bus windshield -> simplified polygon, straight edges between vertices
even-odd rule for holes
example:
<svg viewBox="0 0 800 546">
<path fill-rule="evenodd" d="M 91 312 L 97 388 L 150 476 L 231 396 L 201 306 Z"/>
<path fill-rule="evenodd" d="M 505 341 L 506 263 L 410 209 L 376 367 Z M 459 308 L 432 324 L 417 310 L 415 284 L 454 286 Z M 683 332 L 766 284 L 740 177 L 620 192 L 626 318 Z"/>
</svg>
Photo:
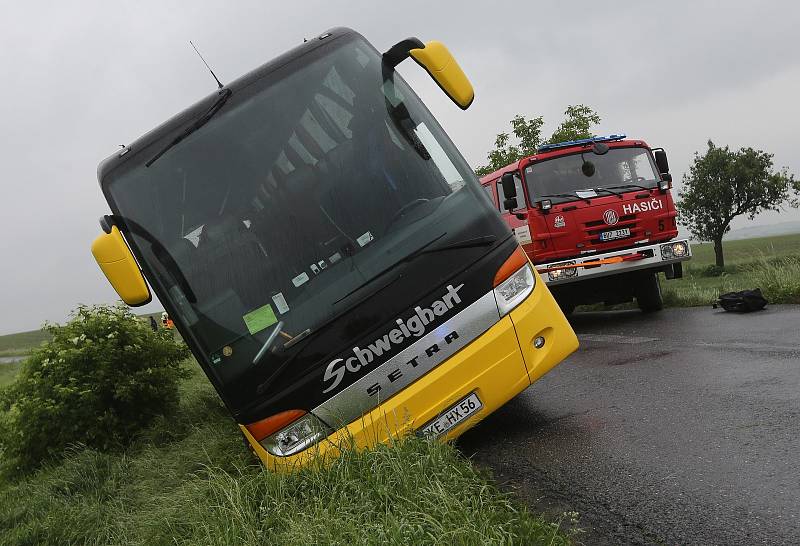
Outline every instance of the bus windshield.
<svg viewBox="0 0 800 546">
<path fill-rule="evenodd" d="M 577 191 L 599 188 L 617 188 L 612 191 L 628 191 L 643 187 L 650 189 L 656 187 L 659 179 L 654 162 L 649 151 L 643 148 L 625 147 L 627 148 L 612 148 L 604 155 L 597 155 L 588 150 L 584 152 L 554 158 L 531 164 L 525 168 L 525 177 L 531 201 L 535 203 L 543 198 L 551 199 L 555 202 L 567 201 L 580 199 L 579 195 L 569 196 Z M 585 160 L 591 162 L 595 167 L 593 176 L 588 177 L 581 171 Z"/>
<path fill-rule="evenodd" d="M 358 36 L 342 38 L 315 50 L 236 90 L 205 124 L 175 144 L 174 133 L 159 139 L 107 174 L 101 182 L 111 204 L 127 231 L 128 240 L 174 308 L 175 318 L 191 335 L 188 341 L 206 357 L 218 387 L 238 407 L 256 396 L 257 387 L 283 366 L 303 342 L 381 284 L 378 280 L 438 246 L 481 235 L 474 216 L 495 214 L 481 194 L 474 174 L 423 104 L 400 77 L 383 65 L 380 54 Z"/>
</svg>

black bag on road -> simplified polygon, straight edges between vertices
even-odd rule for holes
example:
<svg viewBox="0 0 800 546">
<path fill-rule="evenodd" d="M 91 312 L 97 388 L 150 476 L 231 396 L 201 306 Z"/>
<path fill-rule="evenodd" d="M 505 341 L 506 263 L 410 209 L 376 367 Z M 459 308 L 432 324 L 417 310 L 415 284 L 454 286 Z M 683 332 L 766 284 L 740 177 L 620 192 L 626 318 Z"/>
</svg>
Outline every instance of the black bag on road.
<svg viewBox="0 0 800 546">
<path fill-rule="evenodd" d="M 740 312 L 750 312 L 760 310 L 766 306 L 768 302 L 762 295 L 760 288 L 751 290 L 747 290 L 736 292 L 732 292 L 720 295 L 717 303 L 713 304 L 715 309 L 719 304 L 725 311 Z"/>
</svg>

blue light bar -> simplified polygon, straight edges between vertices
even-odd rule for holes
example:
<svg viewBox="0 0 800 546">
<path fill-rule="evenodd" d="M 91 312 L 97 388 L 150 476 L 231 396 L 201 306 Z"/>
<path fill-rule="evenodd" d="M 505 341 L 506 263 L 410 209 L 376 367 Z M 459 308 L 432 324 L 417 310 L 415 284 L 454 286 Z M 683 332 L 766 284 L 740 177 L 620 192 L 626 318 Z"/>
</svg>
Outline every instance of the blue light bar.
<svg viewBox="0 0 800 546">
<path fill-rule="evenodd" d="M 600 136 L 589 138 L 543 145 L 538 148 L 537 152 L 543 152 L 561 148 L 579 145 L 585 145 L 600 142 L 618 141 L 626 138 L 626 134 L 614 134 L 606 136 Z"/>
</svg>

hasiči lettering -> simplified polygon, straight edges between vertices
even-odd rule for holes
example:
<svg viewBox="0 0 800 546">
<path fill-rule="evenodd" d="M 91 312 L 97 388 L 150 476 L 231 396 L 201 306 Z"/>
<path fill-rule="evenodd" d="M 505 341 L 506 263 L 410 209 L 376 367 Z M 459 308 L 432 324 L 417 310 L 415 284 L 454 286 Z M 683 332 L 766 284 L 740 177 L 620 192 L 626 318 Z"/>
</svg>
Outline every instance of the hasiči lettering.
<svg viewBox="0 0 800 546">
<path fill-rule="evenodd" d="M 664 203 L 659 199 L 652 199 L 652 200 L 623 205 L 623 214 L 629 214 L 664 209 Z"/>
</svg>

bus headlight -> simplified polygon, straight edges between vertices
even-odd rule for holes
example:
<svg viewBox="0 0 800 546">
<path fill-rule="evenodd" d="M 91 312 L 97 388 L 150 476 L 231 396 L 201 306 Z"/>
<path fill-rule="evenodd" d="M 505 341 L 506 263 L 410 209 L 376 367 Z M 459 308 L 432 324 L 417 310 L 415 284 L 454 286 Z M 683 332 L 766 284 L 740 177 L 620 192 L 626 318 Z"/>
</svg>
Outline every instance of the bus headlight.
<svg viewBox="0 0 800 546">
<path fill-rule="evenodd" d="M 267 451 L 273 455 L 284 457 L 298 453 L 317 443 L 331 433 L 331 430 L 312 414 L 308 414 L 260 442 Z"/>
<path fill-rule="evenodd" d="M 504 281 L 495 287 L 494 291 L 500 315 L 504 316 L 525 299 L 532 292 L 535 285 L 535 276 L 529 264 L 526 263 L 522 268 L 513 273 Z"/>
<path fill-rule="evenodd" d="M 308 413 L 304 410 L 288 410 L 244 426 L 255 440 L 259 442 L 270 454 L 283 457 L 295 454 L 315 444 L 327 436 L 333 431 L 313 415 Z"/>
</svg>

